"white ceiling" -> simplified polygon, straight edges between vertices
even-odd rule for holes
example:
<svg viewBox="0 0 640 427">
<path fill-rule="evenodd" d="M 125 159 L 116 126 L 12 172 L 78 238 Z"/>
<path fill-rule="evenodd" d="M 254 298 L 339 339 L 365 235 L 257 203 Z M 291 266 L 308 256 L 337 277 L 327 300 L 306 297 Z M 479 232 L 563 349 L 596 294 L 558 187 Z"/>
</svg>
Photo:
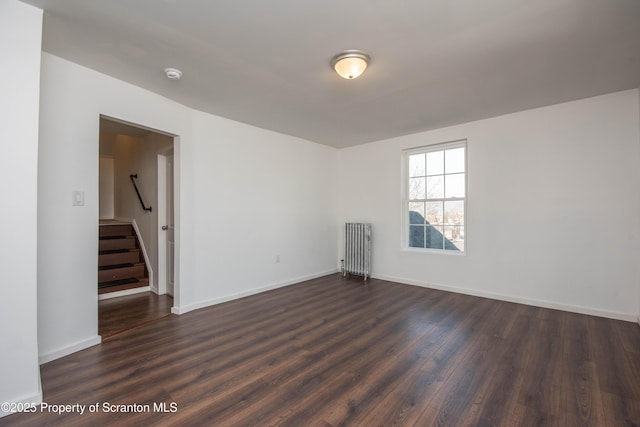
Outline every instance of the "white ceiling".
<svg viewBox="0 0 640 427">
<path fill-rule="evenodd" d="M 344 147 L 551 104 L 622 90 L 640 87 L 640 0 L 293 0 L 134 0 L 23 0 L 45 10 L 43 50 L 155 92 L 202 111 L 336 147 Z M 370 67 L 361 78 L 351 81 L 341 79 L 330 69 L 329 62 L 334 55 L 345 49 L 362 49 L 372 56 Z M 177 82 L 166 79 L 162 70 L 169 66 L 183 70 L 183 79 Z"/>
</svg>

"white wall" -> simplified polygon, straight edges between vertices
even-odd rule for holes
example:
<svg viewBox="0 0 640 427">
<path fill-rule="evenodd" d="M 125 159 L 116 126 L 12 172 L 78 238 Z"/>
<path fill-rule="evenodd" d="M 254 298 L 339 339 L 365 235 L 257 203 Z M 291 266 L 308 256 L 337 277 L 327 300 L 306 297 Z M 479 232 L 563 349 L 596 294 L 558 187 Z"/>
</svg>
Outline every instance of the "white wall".
<svg viewBox="0 0 640 427">
<path fill-rule="evenodd" d="M 195 201 L 196 257 L 196 282 L 202 286 L 190 288 L 188 299 L 197 303 L 189 308 L 193 308 L 205 303 L 215 302 L 335 271 L 337 255 L 335 239 L 338 228 L 335 219 L 334 174 L 337 164 L 337 150 L 310 142 L 223 119 L 195 111 L 193 125 L 193 137 L 199 144 L 198 155 L 192 163 L 195 191 L 198 195 Z"/>
<path fill-rule="evenodd" d="M 2 146 L 0 161 L 0 197 L 2 201 L 0 228 L 3 242 L 0 248 L 0 269 L 3 283 L 0 304 L 0 402 L 41 402 L 37 333 L 37 188 L 38 128 L 42 10 L 13 0 L 0 0 L 0 55 L 4 65 L 0 73 L 0 139 Z M 0 417 L 7 414 L 0 409 Z"/>
<path fill-rule="evenodd" d="M 202 306 L 333 271 L 337 257 L 335 239 L 337 228 L 333 211 L 333 175 L 337 162 L 337 150 L 194 111 L 160 96 L 43 52 L 39 178 L 38 323 L 41 361 L 51 360 L 100 341 L 97 335 L 97 294 L 98 142 L 100 114 L 179 136 L 174 144 L 176 223 L 176 255 L 179 260 L 175 273 L 176 278 L 175 311 L 180 313 Z M 71 190 L 85 190 L 85 207 L 71 207 Z M 281 254 L 281 263 L 275 263 L 275 254 Z M 248 243 L 246 233 L 254 240 Z"/>
<path fill-rule="evenodd" d="M 99 219 L 114 219 L 114 187 L 114 160 L 113 156 L 108 156 L 100 155 L 99 160 Z"/>
<path fill-rule="evenodd" d="M 636 190 L 640 177 L 639 109 L 638 89 L 518 113 L 345 149 L 340 152 L 340 181 L 344 187 L 340 197 L 341 221 L 369 221 L 374 226 L 373 272 L 375 276 L 403 282 L 629 320 L 634 320 L 638 312 L 640 236 L 640 199 Z M 463 256 L 401 251 L 401 153 L 403 149 L 467 138 L 468 142 L 467 254 Z"/>
</svg>

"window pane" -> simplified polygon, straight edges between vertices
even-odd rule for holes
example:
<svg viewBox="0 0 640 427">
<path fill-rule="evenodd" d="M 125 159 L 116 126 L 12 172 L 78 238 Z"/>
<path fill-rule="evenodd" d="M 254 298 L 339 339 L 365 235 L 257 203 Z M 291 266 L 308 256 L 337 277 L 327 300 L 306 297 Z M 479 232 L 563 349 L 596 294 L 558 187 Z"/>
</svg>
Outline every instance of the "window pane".
<svg viewBox="0 0 640 427">
<path fill-rule="evenodd" d="M 464 148 L 456 148 L 458 149 L 445 150 L 445 173 L 457 173 L 465 171 L 465 163 Z"/>
<path fill-rule="evenodd" d="M 427 199 L 442 198 L 444 197 L 444 180 L 442 174 L 438 176 L 432 176 L 426 178 L 427 188 Z"/>
<path fill-rule="evenodd" d="M 465 247 L 466 171 L 466 142 L 461 141 L 417 149 L 405 155 L 406 169 L 404 178 L 407 186 L 406 192 L 403 196 L 405 209 L 404 235 L 402 240 L 406 240 L 406 247 L 453 251 L 464 251 Z"/>
<path fill-rule="evenodd" d="M 444 223 L 448 225 L 464 225 L 464 201 L 444 201 Z"/>
<path fill-rule="evenodd" d="M 426 243 L 424 247 L 426 248 L 443 249 L 443 244 L 444 240 L 442 232 L 442 227 L 426 226 L 425 244 Z"/>
<path fill-rule="evenodd" d="M 443 206 L 443 202 L 426 202 L 426 214 L 425 218 L 428 224 L 435 225 L 439 225 L 443 224 L 444 215 Z"/>
<path fill-rule="evenodd" d="M 424 203 L 418 203 L 412 202 L 414 203 L 409 203 L 409 224 L 419 224 L 424 225 L 425 217 L 424 207 Z"/>
<path fill-rule="evenodd" d="M 425 178 L 409 178 L 409 199 L 414 200 L 419 199 L 417 200 L 425 199 Z"/>
<path fill-rule="evenodd" d="M 461 174 L 445 175 L 445 198 L 455 198 L 453 197 L 463 198 L 465 195 L 465 184 L 464 173 L 459 173 Z"/>
<path fill-rule="evenodd" d="M 424 234 L 425 226 L 409 226 L 409 247 L 413 247 L 424 248 Z"/>
<path fill-rule="evenodd" d="M 438 151 L 434 152 L 430 152 L 426 154 L 426 169 L 427 175 L 440 175 L 444 173 L 444 151 Z"/>
<path fill-rule="evenodd" d="M 464 227 L 460 226 L 444 226 L 445 244 L 445 250 L 451 250 L 464 251 Z"/>
<path fill-rule="evenodd" d="M 409 177 L 425 176 L 425 154 L 418 154 L 409 156 Z"/>
</svg>

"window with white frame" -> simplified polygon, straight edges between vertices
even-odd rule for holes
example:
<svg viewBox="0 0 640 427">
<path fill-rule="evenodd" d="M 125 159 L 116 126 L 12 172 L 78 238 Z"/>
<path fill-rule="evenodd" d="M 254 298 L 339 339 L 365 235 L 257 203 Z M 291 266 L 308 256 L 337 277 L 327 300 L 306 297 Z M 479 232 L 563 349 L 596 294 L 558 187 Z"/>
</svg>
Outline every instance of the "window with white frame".
<svg viewBox="0 0 640 427">
<path fill-rule="evenodd" d="M 405 168 L 405 190 L 404 201 L 405 223 L 404 231 L 405 235 L 404 244 L 405 248 L 418 248 L 435 250 L 465 252 L 466 157 L 466 140 L 423 147 L 406 151 L 404 156 Z"/>
</svg>

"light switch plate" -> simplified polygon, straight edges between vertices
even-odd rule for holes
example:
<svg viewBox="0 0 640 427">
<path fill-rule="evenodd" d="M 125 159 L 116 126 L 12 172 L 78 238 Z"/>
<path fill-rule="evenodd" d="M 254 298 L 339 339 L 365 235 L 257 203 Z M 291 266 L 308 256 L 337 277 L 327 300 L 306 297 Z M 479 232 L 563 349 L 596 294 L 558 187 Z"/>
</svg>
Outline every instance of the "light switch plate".
<svg viewBox="0 0 640 427">
<path fill-rule="evenodd" d="M 72 206 L 84 206 L 84 192 L 79 190 L 76 190 L 72 191 Z"/>
</svg>

